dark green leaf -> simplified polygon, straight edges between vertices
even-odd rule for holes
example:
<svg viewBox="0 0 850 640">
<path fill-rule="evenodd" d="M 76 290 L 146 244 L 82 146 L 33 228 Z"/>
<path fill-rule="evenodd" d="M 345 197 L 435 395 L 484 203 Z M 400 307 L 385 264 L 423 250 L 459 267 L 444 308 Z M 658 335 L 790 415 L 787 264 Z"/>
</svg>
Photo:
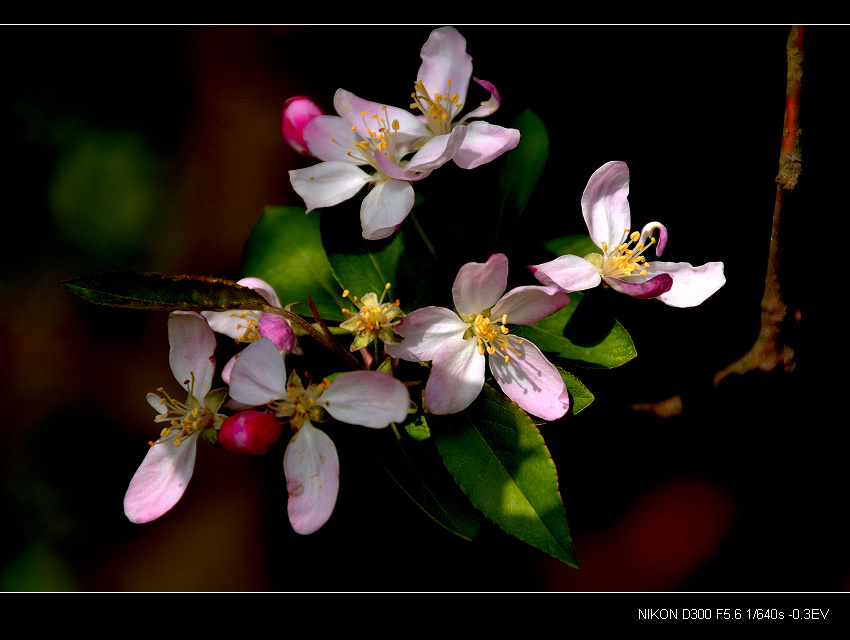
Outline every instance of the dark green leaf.
<svg viewBox="0 0 850 640">
<path fill-rule="evenodd" d="M 71 279 L 61 283 L 91 303 L 127 308 L 194 311 L 209 310 L 217 311 L 231 309 L 261 309 L 268 304 L 256 291 L 227 280 L 196 276 L 172 276 L 128 270 L 105 272 Z"/>
<path fill-rule="evenodd" d="M 344 303 L 341 290 L 334 277 L 322 244 L 319 227 L 321 217 L 326 212 L 312 212 L 306 216 L 303 208 L 291 207 L 267 207 L 252 231 L 245 245 L 243 260 L 243 271 L 246 276 L 260 278 L 268 282 L 275 290 L 283 306 L 296 302 L 301 302 L 293 310 L 303 315 L 310 315 L 306 300 L 310 295 L 322 319 L 340 321 L 345 318 L 340 310 Z"/>
<path fill-rule="evenodd" d="M 579 379 L 561 368 L 556 366 L 557 370 L 566 384 L 570 397 L 570 414 L 575 415 L 591 404 L 594 399 L 593 395 L 584 385 Z"/>
<path fill-rule="evenodd" d="M 545 248 L 557 257 L 569 254 L 576 255 L 580 257 L 584 257 L 592 253 L 596 253 L 601 254 L 601 249 L 597 247 L 588 235 L 584 234 L 580 235 L 572 235 L 559 237 L 545 242 Z"/>
<path fill-rule="evenodd" d="M 511 332 L 528 339 L 544 352 L 569 360 L 580 366 L 595 368 L 613 368 L 626 363 L 637 355 L 633 341 L 624 327 L 613 318 L 594 316 L 591 311 L 586 312 L 581 306 L 586 294 L 580 292 L 571 292 L 570 297 L 571 303 L 556 313 L 533 325 L 516 325 Z"/>
<path fill-rule="evenodd" d="M 556 469 L 542 436 L 527 414 L 514 403 L 485 385 L 482 392 L 469 408 L 457 414 L 429 417 L 432 438 L 449 471 L 475 507 L 505 531 L 574 567 L 578 564 L 558 486 Z"/>
<path fill-rule="evenodd" d="M 386 470 L 402 489 L 426 514 L 443 527 L 462 538 L 469 540 L 476 538 L 480 530 L 480 516 L 448 472 L 432 441 L 428 438 L 420 439 L 411 436 L 407 429 L 403 427 L 396 430 L 397 445 L 382 452 L 382 461 Z M 421 416 L 410 429 L 421 436 L 429 429 Z"/>
<path fill-rule="evenodd" d="M 526 109 L 515 118 L 509 127 L 518 129 L 521 134 L 520 142 L 516 148 L 504 154 L 501 174 L 497 184 L 501 194 L 501 212 L 503 221 L 510 223 L 516 220 L 523 212 L 541 176 L 548 157 L 549 147 L 548 133 L 541 119 L 531 109 Z"/>
</svg>

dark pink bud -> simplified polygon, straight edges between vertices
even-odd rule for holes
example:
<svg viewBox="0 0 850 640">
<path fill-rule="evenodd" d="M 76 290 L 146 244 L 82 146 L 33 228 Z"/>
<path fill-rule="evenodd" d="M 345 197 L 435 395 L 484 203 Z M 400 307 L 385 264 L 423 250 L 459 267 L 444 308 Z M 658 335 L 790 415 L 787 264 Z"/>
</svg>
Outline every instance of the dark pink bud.
<svg viewBox="0 0 850 640">
<path fill-rule="evenodd" d="M 300 96 L 287 99 L 282 114 L 282 133 L 285 140 L 299 153 L 306 156 L 313 157 L 308 148 L 303 136 L 304 128 L 314 118 L 323 114 L 318 106 L 308 98 Z"/>
<path fill-rule="evenodd" d="M 280 437 L 282 430 L 281 424 L 275 416 L 271 414 L 254 410 L 245 410 L 227 418 L 218 433 L 218 441 L 228 451 L 253 455 L 264 455 L 268 450 Z"/>
</svg>

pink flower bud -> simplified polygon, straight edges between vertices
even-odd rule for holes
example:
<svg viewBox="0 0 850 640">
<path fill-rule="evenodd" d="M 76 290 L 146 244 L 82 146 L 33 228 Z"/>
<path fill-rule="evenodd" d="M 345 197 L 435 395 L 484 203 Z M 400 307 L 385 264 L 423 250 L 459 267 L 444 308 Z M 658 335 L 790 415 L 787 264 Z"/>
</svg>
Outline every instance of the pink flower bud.
<svg viewBox="0 0 850 640">
<path fill-rule="evenodd" d="M 264 455 L 268 450 L 280 437 L 282 430 L 280 423 L 274 415 L 254 410 L 245 410 L 227 418 L 219 431 L 218 436 L 219 442 L 227 451 L 255 455 Z"/>
<path fill-rule="evenodd" d="M 309 151 L 303 136 L 304 127 L 314 118 L 323 114 L 318 106 L 308 98 L 300 96 L 287 99 L 282 114 L 282 133 L 285 140 L 297 151 L 301 154 L 310 157 L 315 157 Z"/>
</svg>

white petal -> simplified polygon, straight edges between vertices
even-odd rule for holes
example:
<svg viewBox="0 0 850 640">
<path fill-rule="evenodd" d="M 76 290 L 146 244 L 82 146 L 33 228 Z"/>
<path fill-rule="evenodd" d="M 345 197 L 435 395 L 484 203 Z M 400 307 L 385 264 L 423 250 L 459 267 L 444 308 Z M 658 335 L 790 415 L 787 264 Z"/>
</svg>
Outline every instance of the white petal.
<svg viewBox="0 0 850 640">
<path fill-rule="evenodd" d="M 449 414 L 464 410 L 475 400 L 483 388 L 485 368 L 485 356 L 479 353 L 476 340 L 466 340 L 459 338 L 447 341 L 434 358 L 425 393 L 425 407 L 434 414 Z"/>
<path fill-rule="evenodd" d="M 133 476 L 124 498 L 124 513 L 133 523 L 146 523 L 161 516 L 172 508 L 182 497 L 191 478 L 195 462 L 198 437 L 197 432 L 182 440 L 180 446 L 174 446 L 175 434 L 164 438 L 151 445 L 142 464 Z"/>
<path fill-rule="evenodd" d="M 602 247 L 603 242 L 607 243 L 609 251 L 619 244 L 623 236 L 623 231 L 630 228 L 630 210 L 627 197 L 629 192 L 629 171 L 625 162 L 613 161 L 607 163 L 595 171 L 589 180 L 581 200 L 582 211 L 591 238 L 597 246 Z"/>
<path fill-rule="evenodd" d="M 466 51 L 466 41 L 455 28 L 450 26 L 434 30 L 422 48 L 421 53 L 422 63 L 416 79 L 422 82 L 432 99 L 436 93 L 444 94 L 456 92 L 461 103 L 465 102 L 470 78 L 472 73 L 472 58 Z"/>
<path fill-rule="evenodd" d="M 238 354 L 230 372 L 230 396 L 241 405 L 262 406 L 274 400 L 285 398 L 287 380 L 284 362 L 280 352 L 268 338 L 262 338 L 250 344 Z"/>
<path fill-rule="evenodd" d="M 504 295 L 492 309 L 491 317 L 499 319 L 506 313 L 508 324 L 533 324 L 555 313 L 568 304 L 570 300 L 568 295 L 562 288 L 555 286 L 521 286 L 513 289 Z"/>
<path fill-rule="evenodd" d="M 463 127 L 468 131 L 462 144 L 453 159 L 458 166 L 465 169 L 472 169 L 496 159 L 504 153 L 517 147 L 520 140 L 520 132 L 516 129 L 508 129 L 481 121 L 477 121 Z"/>
<path fill-rule="evenodd" d="M 564 255 L 549 262 L 529 267 L 537 279 L 544 284 L 557 286 L 569 292 L 586 290 L 597 286 L 601 283 L 601 269 L 583 258 L 573 255 Z"/>
<path fill-rule="evenodd" d="M 176 380 L 198 400 L 202 401 L 211 388 L 215 367 L 214 353 L 216 346 L 215 336 L 206 319 L 197 312 L 178 312 L 170 313 L 168 321 L 168 331 L 170 348 L 169 363 Z"/>
<path fill-rule="evenodd" d="M 318 399 L 317 404 L 324 406 L 332 417 L 343 422 L 375 428 L 383 428 L 394 422 L 401 422 L 407 417 L 410 406 L 410 398 L 407 389 L 399 380 L 388 374 L 377 371 L 356 371 L 342 374 L 334 378 L 328 389 L 324 391 Z"/>
<path fill-rule="evenodd" d="M 515 337 L 511 342 L 522 355 L 518 356 L 509 349 L 489 356 L 490 367 L 503 392 L 523 409 L 529 413 L 546 420 L 555 420 L 565 415 L 569 408 L 569 396 L 564 381 L 556 369 L 545 357 L 536 346 L 526 340 L 521 343 Z M 508 362 L 503 361 L 506 354 L 509 358 Z"/>
<path fill-rule="evenodd" d="M 304 535 L 313 533 L 325 524 L 333 512 L 339 489 L 339 463 L 337 451 L 331 439 L 322 431 L 316 428 L 307 420 L 293 437 L 286 449 L 283 465 L 287 483 L 288 499 L 287 509 L 290 522 L 296 532 Z"/>
<path fill-rule="evenodd" d="M 412 208 L 414 200 L 414 189 L 408 182 L 394 179 L 389 179 L 376 185 L 363 201 L 361 209 L 362 236 L 367 239 L 375 240 L 387 237 L 393 233 L 407 216 Z"/>
<path fill-rule="evenodd" d="M 352 197 L 367 183 L 371 181 L 371 177 L 355 165 L 337 161 L 322 162 L 309 168 L 293 170 L 289 172 L 291 183 L 293 188 L 305 202 L 308 212 L 314 209 L 333 206 Z"/>
<path fill-rule="evenodd" d="M 459 313 L 464 314 L 480 313 L 494 306 L 501 297 L 507 287 L 508 267 L 508 258 L 503 254 L 493 254 L 486 263 L 467 263 L 461 267 L 454 282 L 452 291 L 454 303 Z"/>
<path fill-rule="evenodd" d="M 393 357 L 415 362 L 432 360 L 445 342 L 451 338 L 461 338 L 470 325 L 462 321 L 455 312 L 445 308 L 432 306 L 419 309 L 405 316 L 401 322 L 393 330 L 405 339 L 399 343 L 385 344 L 386 351 Z"/>
<path fill-rule="evenodd" d="M 687 263 L 676 263 L 654 261 L 650 263 L 654 272 L 669 273 L 673 278 L 673 285 L 671 289 L 657 298 L 666 304 L 676 307 L 692 307 L 700 304 L 722 287 L 725 283 L 724 266 L 722 262 L 711 262 L 698 267 L 694 267 Z"/>
</svg>

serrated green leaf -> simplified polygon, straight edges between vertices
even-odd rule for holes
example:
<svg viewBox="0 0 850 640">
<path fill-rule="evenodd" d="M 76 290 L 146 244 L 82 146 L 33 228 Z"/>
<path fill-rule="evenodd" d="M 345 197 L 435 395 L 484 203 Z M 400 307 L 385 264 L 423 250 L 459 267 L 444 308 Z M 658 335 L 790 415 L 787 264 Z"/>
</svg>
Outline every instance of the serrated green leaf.
<svg viewBox="0 0 850 640">
<path fill-rule="evenodd" d="M 169 276 L 132 270 L 104 272 L 70 279 L 60 283 L 92 303 L 125 308 L 177 311 L 196 311 L 207 310 L 218 311 L 230 309 L 261 309 L 269 304 L 256 291 L 227 280 L 197 276 Z"/>
<path fill-rule="evenodd" d="M 581 292 L 571 292 L 570 297 L 570 304 L 554 314 L 537 323 L 530 325 L 518 325 L 513 328 L 512 332 L 531 341 L 544 352 L 571 361 L 576 365 L 592 368 L 612 368 L 620 366 L 637 356 L 634 344 L 629 334 L 621 324 L 612 318 L 595 318 L 588 320 L 584 312 L 579 323 L 577 313 L 586 295 Z"/>
<path fill-rule="evenodd" d="M 447 468 L 475 507 L 506 532 L 574 567 L 578 564 L 558 486 L 557 471 L 542 436 L 527 414 L 514 403 L 486 385 L 476 401 L 462 412 L 444 416 L 429 416 L 432 438 Z"/>
<path fill-rule="evenodd" d="M 591 404 L 595 398 L 591 392 L 584 385 L 578 378 L 561 368 L 556 366 L 557 370 L 566 384 L 570 397 L 570 415 L 575 415 Z"/>
<path fill-rule="evenodd" d="M 363 238 L 358 215 L 345 215 L 353 212 L 343 203 L 330 215 L 322 216 L 320 227 L 321 238 L 332 273 L 339 285 L 341 291 L 347 289 L 352 295 L 362 298 L 365 293 L 373 292 L 380 297 L 387 283 L 396 284 L 396 272 L 399 258 L 404 248 L 401 233 L 396 233 L 383 240 L 370 241 Z M 354 201 L 359 208 L 359 201 Z"/>
<path fill-rule="evenodd" d="M 388 447 L 382 452 L 381 459 L 386 470 L 404 492 L 430 517 L 440 525 L 463 539 L 474 540 L 480 532 L 480 516 L 448 472 L 440 456 L 429 439 L 416 440 L 402 427 L 395 430 L 397 446 Z M 422 416 L 417 421 L 420 425 L 412 429 L 421 435 L 428 429 Z"/>
<path fill-rule="evenodd" d="M 244 248 L 243 271 L 246 277 L 258 277 L 268 282 L 275 290 L 284 306 L 297 302 L 301 304 L 293 309 L 303 315 L 311 314 L 307 305 L 308 295 L 312 299 L 320 315 L 326 320 L 341 321 L 344 317 L 340 310 L 345 305 L 339 286 L 334 277 L 322 244 L 319 226 L 323 212 L 312 212 L 306 216 L 302 207 L 267 207 L 251 232 Z"/>
</svg>

